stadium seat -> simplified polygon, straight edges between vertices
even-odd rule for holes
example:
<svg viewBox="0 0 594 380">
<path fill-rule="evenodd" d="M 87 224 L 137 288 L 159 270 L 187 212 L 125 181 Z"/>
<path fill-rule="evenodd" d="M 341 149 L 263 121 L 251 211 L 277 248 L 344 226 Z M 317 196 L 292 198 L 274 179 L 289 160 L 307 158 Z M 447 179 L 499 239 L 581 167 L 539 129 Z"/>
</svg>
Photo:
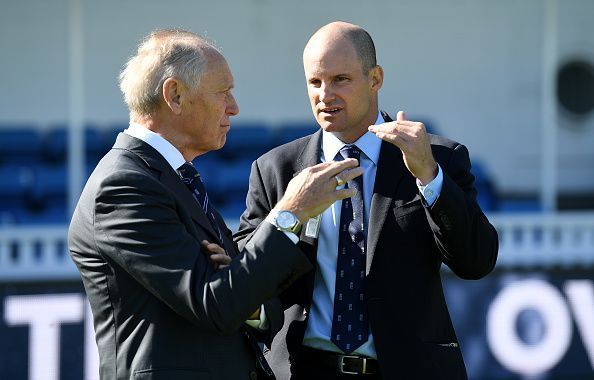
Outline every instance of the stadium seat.
<svg viewBox="0 0 594 380">
<path fill-rule="evenodd" d="M 294 140 L 311 134 L 315 132 L 319 129 L 318 125 L 314 123 L 287 123 L 280 126 L 280 127 L 274 130 L 274 145 L 278 146 Z"/>
<path fill-rule="evenodd" d="M 47 132 L 43 138 L 43 156 L 44 160 L 55 163 L 65 163 L 68 152 L 68 132 L 65 126 L 54 128 Z M 85 153 L 87 162 L 91 162 L 96 163 L 100 157 L 102 157 L 109 148 L 105 146 L 103 134 L 102 130 L 95 128 L 86 128 L 84 137 L 86 149 Z"/>
<path fill-rule="evenodd" d="M 65 195 L 68 186 L 67 179 L 67 168 L 63 165 L 49 165 L 41 164 L 34 167 L 34 181 L 32 191 L 33 191 L 33 195 L 43 197 L 60 196 Z"/>
<path fill-rule="evenodd" d="M 471 172 L 475 177 L 475 186 L 478 192 L 477 201 L 481 207 L 482 210 L 487 212 L 499 210 L 498 199 L 496 190 L 493 182 L 480 160 L 473 160 Z"/>
<path fill-rule="evenodd" d="M 273 133 L 271 129 L 260 124 L 241 124 L 237 125 L 233 125 L 230 131 L 227 135 L 225 146 L 221 149 L 220 154 L 226 157 L 232 158 L 249 156 L 250 157 L 257 157 L 273 147 Z"/>
<path fill-rule="evenodd" d="M 0 128 L 0 162 L 9 163 L 26 163 L 37 162 L 41 158 L 42 146 L 41 134 L 33 126 L 24 125 L 9 128 L 5 127 Z"/>
<path fill-rule="evenodd" d="M 25 195 L 31 190 L 34 182 L 34 170 L 29 166 L 13 164 L 8 164 L 0 166 L 0 199 L 6 200 L 11 199 L 20 198 L 24 199 Z"/>
</svg>

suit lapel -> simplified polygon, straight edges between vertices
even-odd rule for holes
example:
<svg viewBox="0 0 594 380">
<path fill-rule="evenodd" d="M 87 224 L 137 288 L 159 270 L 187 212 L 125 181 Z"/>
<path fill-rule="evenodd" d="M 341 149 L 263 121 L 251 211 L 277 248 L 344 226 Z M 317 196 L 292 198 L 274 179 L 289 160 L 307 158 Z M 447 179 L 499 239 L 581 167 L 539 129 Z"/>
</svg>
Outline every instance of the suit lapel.
<svg viewBox="0 0 594 380">
<path fill-rule="evenodd" d="M 118 149 L 123 149 L 131 151 L 141 158 L 151 169 L 160 173 L 159 179 L 164 186 L 170 190 L 179 201 L 183 204 L 185 209 L 189 212 L 193 220 L 197 223 L 208 233 L 214 238 L 214 242 L 218 241 L 217 233 L 214 230 L 208 218 L 202 209 L 195 200 L 179 176 L 167 162 L 160 153 L 148 144 L 139 139 L 135 138 L 124 133 L 120 133 L 117 138 L 113 148 Z"/>
<path fill-rule="evenodd" d="M 383 141 L 381 145 L 379 160 L 374 185 L 374 189 L 371 201 L 368 225 L 366 268 L 366 274 L 369 274 L 370 269 L 381 231 L 385 221 L 388 212 L 392 207 L 392 203 L 395 197 L 396 191 L 404 176 L 408 171 L 404 163 L 401 152 L 398 148 L 391 144 Z M 392 121 L 388 114 L 382 111 L 382 115 L 387 123 Z"/>
<path fill-rule="evenodd" d="M 295 175 L 306 168 L 320 163 L 322 138 L 321 128 L 312 135 L 298 157 L 296 161 Z M 309 237 L 305 235 L 306 229 L 303 225 L 300 236 L 301 248 L 306 250 L 309 256 L 315 259 L 317 247 L 317 238 Z"/>
</svg>

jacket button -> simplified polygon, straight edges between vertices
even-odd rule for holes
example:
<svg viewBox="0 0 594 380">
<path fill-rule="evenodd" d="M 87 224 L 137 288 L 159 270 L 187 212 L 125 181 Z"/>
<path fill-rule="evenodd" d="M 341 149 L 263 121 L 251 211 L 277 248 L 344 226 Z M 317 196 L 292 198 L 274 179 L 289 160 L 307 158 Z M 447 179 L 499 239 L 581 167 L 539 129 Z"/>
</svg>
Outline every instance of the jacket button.
<svg viewBox="0 0 594 380">
<path fill-rule="evenodd" d="M 249 374 L 249 376 L 250 380 L 257 380 L 258 378 L 257 372 L 255 371 L 251 371 Z"/>
</svg>

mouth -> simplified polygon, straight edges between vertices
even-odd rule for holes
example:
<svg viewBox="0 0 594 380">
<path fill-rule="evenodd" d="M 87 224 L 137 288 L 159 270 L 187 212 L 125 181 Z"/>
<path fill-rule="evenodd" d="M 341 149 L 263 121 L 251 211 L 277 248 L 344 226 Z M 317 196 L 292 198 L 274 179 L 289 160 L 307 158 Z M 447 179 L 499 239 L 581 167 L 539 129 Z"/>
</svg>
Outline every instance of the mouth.
<svg viewBox="0 0 594 380">
<path fill-rule="evenodd" d="M 337 114 L 341 111 L 342 111 L 342 108 L 338 107 L 324 107 L 319 110 L 319 114 L 324 115 L 333 116 Z"/>
</svg>

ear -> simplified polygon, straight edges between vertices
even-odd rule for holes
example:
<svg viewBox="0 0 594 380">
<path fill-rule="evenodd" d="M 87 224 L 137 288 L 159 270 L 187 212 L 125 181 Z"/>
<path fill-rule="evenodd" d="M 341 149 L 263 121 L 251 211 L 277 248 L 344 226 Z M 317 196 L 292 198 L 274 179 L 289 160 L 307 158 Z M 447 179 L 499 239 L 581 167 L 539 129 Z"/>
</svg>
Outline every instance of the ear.
<svg viewBox="0 0 594 380">
<path fill-rule="evenodd" d="M 164 101 L 169 109 L 175 114 L 178 115 L 180 114 L 182 109 L 181 105 L 184 88 L 181 82 L 180 82 L 175 78 L 167 78 L 163 84 L 162 93 Z"/>
<path fill-rule="evenodd" d="M 368 74 L 368 77 L 370 81 L 371 87 L 375 92 L 379 91 L 383 84 L 383 80 L 384 74 L 383 69 L 381 66 L 377 65 L 371 69 L 370 70 Z"/>
</svg>

